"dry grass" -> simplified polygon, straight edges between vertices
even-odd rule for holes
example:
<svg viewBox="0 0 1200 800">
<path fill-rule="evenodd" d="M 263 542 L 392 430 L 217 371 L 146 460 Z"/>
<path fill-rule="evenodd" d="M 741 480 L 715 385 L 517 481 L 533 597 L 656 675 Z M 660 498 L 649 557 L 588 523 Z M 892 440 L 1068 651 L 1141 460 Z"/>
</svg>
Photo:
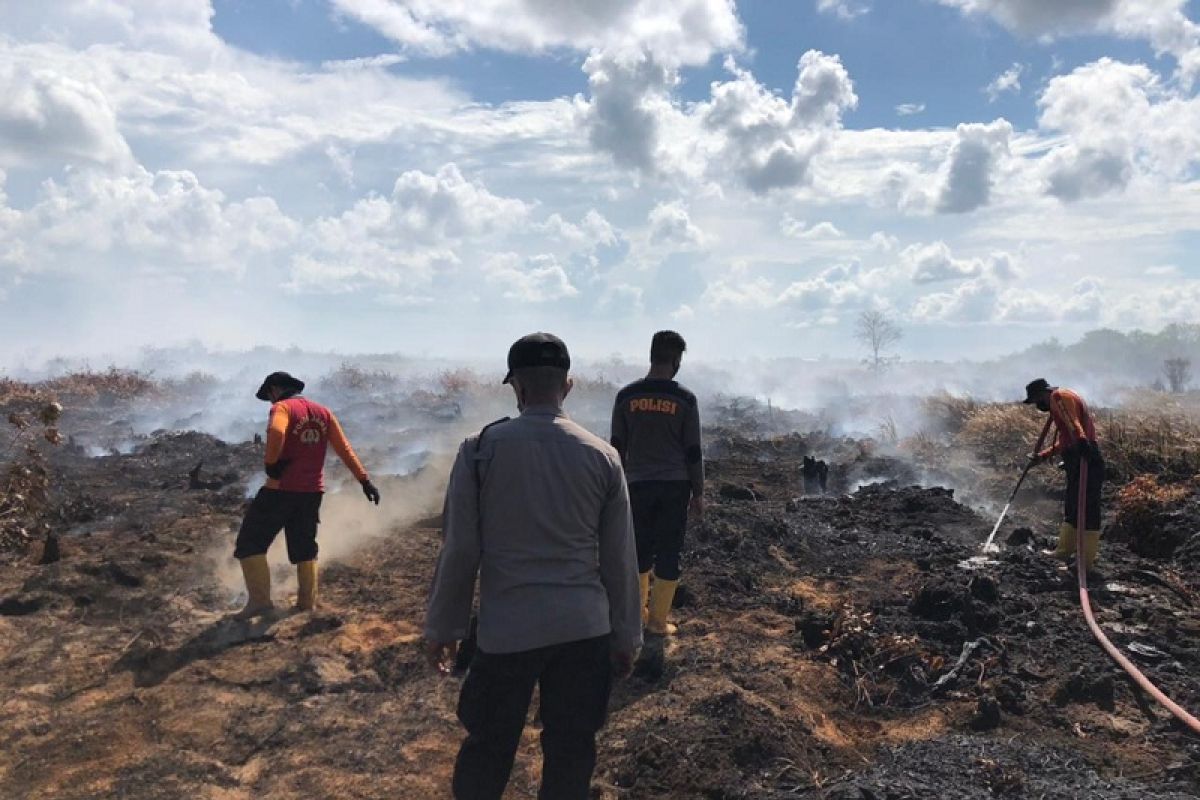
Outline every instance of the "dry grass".
<svg viewBox="0 0 1200 800">
<path fill-rule="evenodd" d="M 954 438 L 955 444 L 969 452 L 981 461 L 996 467 L 1009 468 L 1022 466 L 1033 449 L 1045 421 L 1028 406 L 1009 404 L 990 404 L 976 407 L 968 413 Z"/>
<path fill-rule="evenodd" d="M 1145 474 L 1158 475 L 1172 481 L 1186 480 L 1200 473 L 1200 410 L 1183 405 L 1166 395 L 1156 395 L 1134 405 L 1096 411 L 1097 433 L 1107 462 L 1110 482 L 1123 483 Z M 970 453 L 982 463 L 1001 468 L 1020 467 L 1033 448 L 1047 417 L 1031 407 L 1020 404 L 978 404 L 971 400 L 942 395 L 928 399 L 925 404 L 934 431 L 941 430 L 955 447 Z"/>
<path fill-rule="evenodd" d="M 344 361 L 338 368 L 327 374 L 320 379 L 320 384 L 325 390 L 342 391 L 380 391 L 394 388 L 397 383 L 397 377 L 390 372 L 379 370 L 368 370 Z"/>
<path fill-rule="evenodd" d="M 62 440 L 57 425 L 63 409 L 57 402 L 46 398 L 36 399 L 27 396 L 19 398 L 10 397 L 5 409 L 8 428 L 4 441 L 0 446 L 0 484 L 3 488 L 0 498 L 0 553 L 24 550 L 34 537 L 50 532 L 46 518 L 50 503 L 50 475 L 44 452 L 45 447 L 57 446 Z"/>
<path fill-rule="evenodd" d="M 1139 475 L 1151 473 L 1173 480 L 1188 479 L 1200 472 L 1200 415 L 1173 402 L 1157 406 L 1107 411 L 1097 413 L 1098 432 L 1110 471 L 1115 480 L 1129 480 Z"/>
<path fill-rule="evenodd" d="M 931 422 L 931 432 L 938 434 L 957 435 L 982 405 L 971 397 L 953 395 L 943 392 L 923 399 L 922 405 L 926 418 Z"/>
<path fill-rule="evenodd" d="M 1165 518 L 1172 512 L 1180 508 L 1200 487 L 1200 480 L 1196 479 L 1181 483 L 1168 483 L 1153 475 L 1140 475 L 1123 486 L 1117 494 L 1113 523 L 1106 536 L 1123 540 L 1141 540 L 1147 533 L 1159 530 Z"/>
<path fill-rule="evenodd" d="M 162 390 L 149 374 L 138 371 L 110 367 L 104 371 L 85 370 L 71 373 L 45 381 L 36 386 L 42 390 L 68 403 L 74 403 L 100 400 L 110 402 L 157 394 Z"/>
</svg>

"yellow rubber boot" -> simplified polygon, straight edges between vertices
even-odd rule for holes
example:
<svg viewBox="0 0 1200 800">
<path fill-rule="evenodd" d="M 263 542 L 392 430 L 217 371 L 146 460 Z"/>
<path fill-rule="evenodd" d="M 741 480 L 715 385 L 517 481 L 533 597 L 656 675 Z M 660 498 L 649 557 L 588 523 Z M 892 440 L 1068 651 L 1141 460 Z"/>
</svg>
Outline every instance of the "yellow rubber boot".
<svg viewBox="0 0 1200 800">
<path fill-rule="evenodd" d="M 301 611 L 313 611 L 316 606 L 318 583 L 318 568 L 316 559 L 297 563 L 298 584 L 297 609 Z"/>
<path fill-rule="evenodd" d="M 1075 556 L 1077 544 L 1077 531 L 1076 526 L 1063 522 L 1060 527 L 1057 549 L 1053 553 L 1053 557 L 1062 560 L 1068 560 Z"/>
<path fill-rule="evenodd" d="M 676 627 L 668 622 L 669 615 L 678 584 L 678 580 L 666 580 L 656 576 L 650 592 L 648 620 L 646 626 L 646 631 L 651 634 L 658 635 L 673 635 L 676 631 Z"/>
<path fill-rule="evenodd" d="M 234 619 L 245 620 L 258 616 L 274 608 L 271 598 L 271 586 L 270 571 L 266 555 L 256 555 L 241 559 L 240 562 L 248 595 L 247 603 L 241 611 L 234 615 Z"/>
<path fill-rule="evenodd" d="M 650 591 L 650 586 L 651 572 L 639 573 L 640 607 L 643 627 L 648 622 L 648 603 Z"/>
<path fill-rule="evenodd" d="M 1090 572 L 1093 568 L 1098 555 L 1100 544 L 1100 530 L 1086 530 L 1084 534 L 1082 545 L 1086 569 Z"/>
</svg>

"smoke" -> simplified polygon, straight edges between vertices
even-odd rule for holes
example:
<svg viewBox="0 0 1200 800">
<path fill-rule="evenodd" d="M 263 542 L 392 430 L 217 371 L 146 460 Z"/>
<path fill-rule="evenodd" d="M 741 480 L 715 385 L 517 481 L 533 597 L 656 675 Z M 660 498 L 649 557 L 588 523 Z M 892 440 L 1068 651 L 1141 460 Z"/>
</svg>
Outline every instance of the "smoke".
<svg viewBox="0 0 1200 800">
<path fill-rule="evenodd" d="M 453 457 L 441 454 L 426 463 L 414 473 L 406 476 L 385 476 L 376 481 L 383 498 L 378 506 L 367 501 L 355 482 L 343 483 L 325 494 L 320 511 L 321 521 L 318 534 L 319 560 L 322 564 L 346 560 L 368 547 L 380 544 L 390 537 L 403 536 L 415 523 L 440 515 L 442 496 Z M 218 583 L 232 603 L 244 595 L 243 581 L 239 565 L 233 557 L 229 536 L 225 533 L 215 537 L 223 542 L 206 559 Z M 268 562 L 272 565 L 273 591 L 277 601 L 296 590 L 296 573 L 287 563 L 285 537 L 281 532 L 268 552 Z"/>
<path fill-rule="evenodd" d="M 451 459 L 462 439 L 496 419 L 517 413 L 511 389 L 502 385 L 503 355 L 467 362 L 389 354 L 352 355 L 258 348 L 244 352 L 215 351 L 195 346 L 150 350 L 128 366 L 153 380 L 159 390 L 136 397 L 69 404 L 62 428 L 89 455 L 126 452 L 160 432 L 198 430 L 230 443 L 244 443 L 265 431 L 268 408 L 253 395 L 265 374 L 282 368 L 308 382 L 305 394 L 333 409 L 385 499 L 379 508 L 368 504 L 334 459 L 327 468 L 331 489 L 325 499 L 320 539 L 322 561 L 343 560 L 437 512 Z M 1070 346 L 1051 341 L 1009 357 L 985 362 L 900 362 L 878 372 L 847 359 L 802 358 L 711 361 L 689 354 L 679 379 L 697 394 L 710 440 L 724 428 L 753 436 L 796 432 L 874 440 L 874 452 L 907 464 L 914 481 L 961 490 L 968 502 L 989 503 L 989 492 L 972 477 L 983 471 L 974 454 L 959 451 L 942 460 L 946 469 L 927 470 L 928 459 L 916 457 L 902 445 L 913 440 L 944 438 L 943 421 L 930 413 L 926 399 L 939 393 L 986 402 L 1019 402 L 1026 382 L 1038 376 L 1079 390 L 1093 406 L 1118 406 L 1157 380 L 1165 357 L 1200 359 L 1200 327 L 1176 326 L 1157 334 L 1097 332 Z M 565 407 L 576 421 L 606 440 L 613 399 L 620 386 L 645 374 L 645 362 L 612 357 L 604 360 L 578 359 L 574 369 L 575 387 Z M 10 372 L 9 377 L 35 381 L 93 366 L 84 362 L 60 359 Z M 226 549 L 213 553 L 213 571 L 232 596 L 241 592 L 241 575 Z M 285 564 L 282 536 L 269 556 L 274 564 Z M 262 479 L 256 471 L 244 477 L 249 495 Z M 291 569 L 278 573 L 284 590 L 295 584 Z M 887 476 L 868 472 L 854 475 L 852 483 Z"/>
</svg>

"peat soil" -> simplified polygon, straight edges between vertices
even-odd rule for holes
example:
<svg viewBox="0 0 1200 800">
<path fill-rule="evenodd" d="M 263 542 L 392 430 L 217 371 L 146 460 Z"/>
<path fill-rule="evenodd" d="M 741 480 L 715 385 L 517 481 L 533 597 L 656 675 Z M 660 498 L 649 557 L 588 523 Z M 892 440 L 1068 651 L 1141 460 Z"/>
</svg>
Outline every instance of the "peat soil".
<svg viewBox="0 0 1200 800">
<path fill-rule="evenodd" d="M 677 601 L 678 636 L 650 642 L 634 677 L 618 686 L 601 744 L 593 795 L 598 798 L 992 798 L 1191 798 L 1200 794 L 1200 741 L 1137 691 L 1092 639 L 1082 619 L 1073 574 L 1040 553 L 1058 526 L 1054 497 L 1027 496 L 1000 533 L 1001 551 L 985 562 L 971 562 L 992 524 L 945 490 L 911 485 L 928 473 L 853 441 L 795 435 L 760 441 L 722 433 L 711 437 L 709 515 L 690 530 L 684 580 Z M 322 608 L 311 614 L 289 613 L 286 586 L 276 590 L 277 614 L 249 623 L 227 619 L 240 600 L 230 581 L 232 539 L 262 451 L 252 442 L 230 444 L 196 433 L 161 433 L 140 442 L 132 453 L 93 458 L 69 448 L 55 455 L 57 559 L 39 551 L 8 559 L 0 573 L 0 798 L 445 798 L 461 730 L 454 716 L 459 680 L 431 674 L 421 660 L 420 623 L 440 525 L 416 479 L 383 481 L 385 504 L 408 505 L 404 521 L 322 567 Z M 1183 561 L 1139 557 L 1124 543 L 1106 543 L 1091 595 L 1100 623 L 1158 685 L 1186 708 L 1200 709 L 1200 598 Z M 507 798 L 535 797 L 539 767 L 536 722 L 526 730 Z M 831 462 L 830 494 L 805 497 L 799 462 L 810 453 Z M 279 551 L 272 554 L 281 582 L 292 573 Z M 327 523 L 321 541 L 336 541 L 340 530 Z M 351 494 L 332 493 L 327 503 L 350 502 Z"/>
</svg>

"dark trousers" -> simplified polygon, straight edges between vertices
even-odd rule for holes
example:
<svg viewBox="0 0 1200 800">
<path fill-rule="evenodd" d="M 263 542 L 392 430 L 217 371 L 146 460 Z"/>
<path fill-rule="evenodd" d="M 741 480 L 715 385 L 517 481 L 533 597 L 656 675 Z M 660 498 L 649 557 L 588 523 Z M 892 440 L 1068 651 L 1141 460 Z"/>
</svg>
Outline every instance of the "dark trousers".
<svg viewBox="0 0 1200 800">
<path fill-rule="evenodd" d="M 542 800 L 587 800 L 596 759 L 595 736 L 605 722 L 612 679 L 609 635 L 511 654 L 492 654 L 477 650 L 462 688 L 457 713 L 468 734 L 458 754 L 452 783 L 455 800 L 499 800 L 506 788 L 526 720 L 535 683 L 540 687 L 541 742 L 543 754 L 542 784 L 538 797 Z"/>
<path fill-rule="evenodd" d="M 678 580 L 681 573 L 681 555 L 687 524 L 688 504 L 691 497 L 691 484 L 687 481 L 640 481 L 628 485 L 634 524 L 639 572 L 644 573 L 653 570 L 656 576 L 668 580 Z"/>
<path fill-rule="evenodd" d="M 1102 521 L 1101 493 L 1105 475 L 1105 463 L 1102 457 L 1090 457 L 1088 464 L 1085 530 L 1100 530 Z M 1070 452 L 1064 455 L 1064 465 L 1066 469 L 1067 485 L 1064 507 L 1064 521 L 1071 525 L 1078 526 L 1078 511 L 1080 468 L 1080 456 L 1076 453 Z"/>
<path fill-rule="evenodd" d="M 237 537 L 234 556 L 238 559 L 265 554 L 281 529 L 285 532 L 289 562 L 294 564 L 317 559 L 317 533 L 319 522 L 319 511 L 323 496 L 322 492 L 303 492 L 285 491 L 263 487 L 259 490 L 246 513 Z"/>
</svg>

